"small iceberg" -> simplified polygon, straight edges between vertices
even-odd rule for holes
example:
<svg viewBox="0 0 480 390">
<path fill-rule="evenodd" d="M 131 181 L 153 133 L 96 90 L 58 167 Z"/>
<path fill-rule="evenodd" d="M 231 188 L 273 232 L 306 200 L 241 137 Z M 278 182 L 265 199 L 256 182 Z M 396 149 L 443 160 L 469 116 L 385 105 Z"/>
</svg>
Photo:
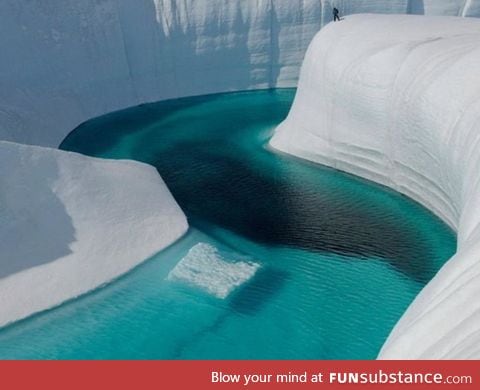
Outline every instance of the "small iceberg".
<svg viewBox="0 0 480 390">
<path fill-rule="evenodd" d="M 215 246 L 205 243 L 198 243 L 190 249 L 186 256 L 181 260 L 169 274 L 167 280 L 184 282 L 190 285 L 196 286 L 220 299 L 226 298 L 233 290 L 253 277 L 261 265 L 248 261 L 246 257 L 230 252 L 220 252 Z"/>
</svg>

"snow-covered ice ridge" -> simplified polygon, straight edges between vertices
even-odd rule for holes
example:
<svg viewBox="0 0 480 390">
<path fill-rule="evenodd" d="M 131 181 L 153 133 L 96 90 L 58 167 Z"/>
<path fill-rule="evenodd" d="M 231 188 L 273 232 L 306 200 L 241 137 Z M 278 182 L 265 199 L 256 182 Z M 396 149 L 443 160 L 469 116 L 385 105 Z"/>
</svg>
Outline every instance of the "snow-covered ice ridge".
<svg viewBox="0 0 480 390">
<path fill-rule="evenodd" d="M 367 12 L 390 13 L 415 13 L 469 16 L 480 16 L 480 0 L 181 0 L 51 0 L 33 1 L 1 0 L 0 5 L 0 87 L 0 139 L 46 146 L 57 146 L 69 131 L 85 120 L 118 109 L 146 102 L 191 95 L 258 88 L 296 86 L 299 68 L 308 44 L 319 29 L 332 19 L 332 2 L 345 14 Z"/>
<path fill-rule="evenodd" d="M 302 67 L 297 95 L 288 117 L 278 128 L 270 143 L 274 148 L 382 183 L 415 199 L 436 213 L 456 230 L 458 237 L 457 252 L 422 291 L 393 330 L 378 357 L 385 359 L 398 358 L 461 359 L 480 358 L 480 219 L 480 20 L 448 17 L 421 17 L 397 15 L 355 15 L 323 29 L 312 41 Z"/>
<path fill-rule="evenodd" d="M 0 141 L 0 326 L 52 307 L 93 289 L 121 275 L 179 238 L 188 228 L 186 218 L 155 169 L 147 164 L 124 160 L 120 161 L 98 159 L 59 150 Z"/>
</svg>

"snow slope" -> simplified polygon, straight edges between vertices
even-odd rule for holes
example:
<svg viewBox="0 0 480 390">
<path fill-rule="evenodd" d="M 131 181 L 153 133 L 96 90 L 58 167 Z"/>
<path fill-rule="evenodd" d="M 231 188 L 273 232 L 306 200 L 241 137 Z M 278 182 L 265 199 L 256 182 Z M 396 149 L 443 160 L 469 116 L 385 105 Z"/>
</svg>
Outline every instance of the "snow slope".
<svg viewBox="0 0 480 390">
<path fill-rule="evenodd" d="M 266 87 L 296 86 L 298 71 L 306 49 L 314 34 L 332 18 L 332 3 L 336 4 L 343 14 L 364 12 L 441 14 L 473 16 L 480 16 L 480 0 L 182 0 L 49 0 L 35 1 L 1 0 L 0 8 L 0 139 L 47 146 L 57 146 L 69 131 L 85 120 L 120 108 L 173 97 Z"/>
<path fill-rule="evenodd" d="M 458 232 L 458 251 L 423 290 L 398 323 L 380 353 L 380 358 L 480 358 L 480 219 L 480 81 L 478 71 L 480 67 L 480 20 L 442 17 L 359 15 L 348 17 L 344 22 L 330 25 L 317 35 L 308 49 L 301 73 L 297 95 L 289 116 L 278 128 L 270 143 L 274 148 L 382 183 L 416 199 L 448 222 Z"/>
<path fill-rule="evenodd" d="M 186 219 L 155 169 L 148 165 L 131 161 L 114 161 L 97 159 L 54 149 L 0 142 L 0 326 L 52 307 L 95 288 L 122 274 L 178 239 L 188 229 Z"/>
</svg>

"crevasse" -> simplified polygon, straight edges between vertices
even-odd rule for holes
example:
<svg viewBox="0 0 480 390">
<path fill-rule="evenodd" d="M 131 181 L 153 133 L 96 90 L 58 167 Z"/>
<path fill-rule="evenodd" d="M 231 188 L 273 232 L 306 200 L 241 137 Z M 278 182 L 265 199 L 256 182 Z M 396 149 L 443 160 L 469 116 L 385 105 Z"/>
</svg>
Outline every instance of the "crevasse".
<svg viewBox="0 0 480 390">
<path fill-rule="evenodd" d="M 290 117 L 280 129 L 273 145 L 312 160 L 329 164 L 391 186 L 415 198 L 434 211 L 458 231 L 459 250 L 413 304 L 389 338 L 379 357 L 479 357 L 480 333 L 475 325 L 479 323 L 478 282 L 479 265 L 476 259 L 479 247 L 478 115 L 479 101 L 473 72 L 478 68 L 478 22 L 474 20 L 385 18 L 370 16 L 350 18 L 326 29 L 315 39 L 307 56 L 299 93 Z M 85 120 L 111 111 L 149 101 L 215 92 L 272 87 L 295 86 L 305 50 L 315 33 L 331 20 L 332 0 L 248 0 L 244 1 L 106 0 L 21 2 L 14 0 L 0 2 L 2 60 L 0 64 L 0 139 L 17 142 L 56 147 L 69 131 Z M 336 4 L 343 15 L 364 12 L 465 16 L 480 16 L 480 0 L 337 0 Z M 5 172 L 1 179 L 11 180 L 10 172 Z M 295 139 L 289 138 L 295 131 L 299 136 Z"/>
</svg>

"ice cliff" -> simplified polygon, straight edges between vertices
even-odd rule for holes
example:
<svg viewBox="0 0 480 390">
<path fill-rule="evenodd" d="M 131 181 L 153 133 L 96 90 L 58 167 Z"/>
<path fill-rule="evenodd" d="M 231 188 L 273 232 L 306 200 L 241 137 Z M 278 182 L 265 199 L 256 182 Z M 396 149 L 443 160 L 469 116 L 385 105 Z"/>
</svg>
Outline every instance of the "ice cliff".
<svg viewBox="0 0 480 390">
<path fill-rule="evenodd" d="M 91 158 L 74 153 L 33 146 L 27 146 L 0 141 L 0 326 L 52 307 L 95 288 L 126 272 L 179 238 L 187 229 L 186 219 L 155 169 L 148 165 L 131 161 L 114 161 Z"/>
<path fill-rule="evenodd" d="M 478 73 L 480 66 L 480 20 L 448 17 L 430 17 L 359 15 L 349 17 L 341 23 L 331 24 L 320 32 L 311 43 L 302 67 L 297 94 L 289 116 L 277 129 L 270 144 L 277 149 L 385 184 L 419 201 L 449 223 L 458 232 L 458 250 L 416 299 L 396 326 L 380 353 L 380 358 L 480 358 L 480 215 L 480 81 Z"/>
<path fill-rule="evenodd" d="M 0 139 L 46 146 L 57 146 L 69 131 L 86 119 L 118 109 L 144 102 L 189 95 L 267 87 L 296 86 L 299 68 L 306 48 L 316 32 L 332 18 L 332 3 L 336 4 L 342 15 L 361 12 L 438 14 L 480 16 L 480 0 L 200 0 L 51 0 L 33 1 L 1 0 L 0 5 Z"/>
</svg>

